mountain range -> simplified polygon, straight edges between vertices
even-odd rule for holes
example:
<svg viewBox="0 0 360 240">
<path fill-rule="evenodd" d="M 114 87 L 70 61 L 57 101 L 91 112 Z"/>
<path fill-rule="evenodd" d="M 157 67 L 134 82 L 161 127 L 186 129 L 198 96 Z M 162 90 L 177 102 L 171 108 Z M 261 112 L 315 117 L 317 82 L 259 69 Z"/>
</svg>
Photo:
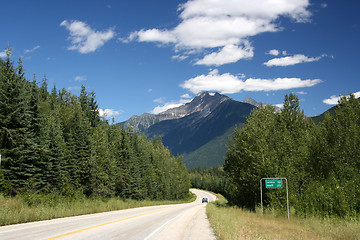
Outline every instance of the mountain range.
<svg viewBox="0 0 360 240">
<path fill-rule="evenodd" d="M 251 98 L 246 98 L 244 102 L 236 101 L 224 95 L 217 93 L 202 92 L 196 95 L 192 101 L 179 107 L 173 108 L 158 114 L 145 113 L 140 116 L 134 116 L 119 125 L 131 127 L 134 131 L 144 133 L 147 137 L 152 138 L 156 136 L 161 136 L 164 144 L 175 155 L 183 155 L 183 161 L 188 168 L 199 167 L 211 167 L 223 164 L 226 151 L 226 145 L 233 132 L 235 126 L 242 126 L 252 109 L 261 105 Z"/>
<path fill-rule="evenodd" d="M 164 145 L 175 155 L 182 155 L 184 164 L 190 169 L 196 167 L 211 167 L 218 166 L 224 163 L 224 158 L 226 154 L 226 147 L 229 139 L 232 135 L 236 126 L 241 128 L 252 110 L 262 105 L 248 96 L 243 102 L 236 101 L 224 95 L 217 93 L 201 92 L 190 102 L 179 107 L 173 108 L 158 114 L 145 113 L 140 116 L 132 116 L 129 120 L 119 123 L 119 125 L 132 128 L 135 132 L 142 133 L 151 138 L 157 136 L 161 137 Z M 315 117 L 311 117 L 315 123 L 319 123 L 323 121 L 325 112 Z M 335 106 L 326 111 L 334 114 L 336 106 Z M 275 107 L 275 111 L 280 111 L 280 108 Z"/>
</svg>

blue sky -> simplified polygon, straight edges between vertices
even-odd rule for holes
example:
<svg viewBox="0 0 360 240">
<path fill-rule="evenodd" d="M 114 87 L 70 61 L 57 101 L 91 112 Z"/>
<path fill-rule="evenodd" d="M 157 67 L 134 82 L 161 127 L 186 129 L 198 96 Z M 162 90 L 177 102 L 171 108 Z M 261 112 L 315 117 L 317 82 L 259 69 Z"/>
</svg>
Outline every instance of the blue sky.
<svg viewBox="0 0 360 240">
<path fill-rule="evenodd" d="M 335 104 L 339 95 L 353 93 L 360 97 L 359 71 L 360 63 L 360 18 L 358 14 L 360 2 L 353 0 L 217 0 L 171 0 L 149 0 L 50 1 L 46 0 L 20 1 L 16 0 L 8 1 L 0 0 L 0 57 L 4 58 L 8 43 L 13 50 L 12 57 L 15 61 L 22 56 L 27 76 L 31 81 L 34 73 L 39 82 L 46 74 L 50 90 L 55 84 L 58 89 L 64 88 L 77 95 L 82 84 L 90 91 L 95 90 L 102 113 L 118 122 L 146 112 L 156 113 L 189 101 L 200 91 L 220 92 L 242 102 L 248 95 L 260 103 L 281 104 L 286 94 L 292 91 L 298 95 L 306 115 L 313 116 L 323 112 Z"/>
</svg>

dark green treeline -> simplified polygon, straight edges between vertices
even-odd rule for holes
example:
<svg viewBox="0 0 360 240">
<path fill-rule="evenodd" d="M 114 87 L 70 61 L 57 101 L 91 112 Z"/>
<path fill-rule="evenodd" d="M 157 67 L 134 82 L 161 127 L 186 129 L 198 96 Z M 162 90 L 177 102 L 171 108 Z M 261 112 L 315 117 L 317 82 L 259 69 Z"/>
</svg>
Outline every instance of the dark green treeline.
<svg viewBox="0 0 360 240">
<path fill-rule="evenodd" d="M 0 60 L 0 152 L 1 156 L 0 183 L 0 192 L 13 195 L 24 192 L 56 193 L 71 197 L 76 194 L 107 197 L 116 196 L 135 199 L 179 199 L 187 196 L 190 183 L 187 171 L 180 157 L 175 158 L 159 139 L 148 140 L 145 136 L 133 134 L 130 130 L 121 128 L 116 124 L 112 125 L 100 118 L 98 105 L 96 101 L 94 92 L 87 92 L 83 86 L 79 96 L 74 96 L 63 88 L 60 92 L 54 87 L 49 94 L 46 78 L 42 80 L 39 87 L 35 79 L 31 82 L 25 79 L 21 59 L 15 67 L 8 49 L 8 57 L 4 60 Z"/>
<path fill-rule="evenodd" d="M 207 169 L 206 168 L 202 169 L 199 167 L 188 170 L 192 187 L 195 188 L 203 189 L 211 191 L 215 193 L 219 193 L 225 196 L 226 194 L 226 190 L 228 182 L 226 174 L 224 171 L 223 166 L 217 166 L 219 167 L 215 167 Z"/>
<path fill-rule="evenodd" d="M 260 205 L 260 195 L 259 182 L 261 178 L 272 177 L 286 177 L 289 182 L 289 189 L 290 207 L 295 210 L 297 214 L 304 215 L 337 216 L 343 217 L 350 216 L 358 216 L 360 210 L 360 101 L 352 95 L 340 99 L 334 115 L 326 114 L 323 122 L 319 125 L 315 125 L 313 121 L 305 116 L 300 109 L 298 97 L 291 93 L 285 96 L 284 107 L 281 112 L 275 113 L 275 109 L 270 106 L 262 107 L 253 111 L 242 129 L 236 129 L 227 153 L 224 169 L 228 176 L 229 182 L 226 191 L 228 199 L 234 204 L 252 209 Z M 282 190 L 264 189 L 264 205 L 271 208 L 278 208 L 286 206 L 285 184 Z"/>
</svg>

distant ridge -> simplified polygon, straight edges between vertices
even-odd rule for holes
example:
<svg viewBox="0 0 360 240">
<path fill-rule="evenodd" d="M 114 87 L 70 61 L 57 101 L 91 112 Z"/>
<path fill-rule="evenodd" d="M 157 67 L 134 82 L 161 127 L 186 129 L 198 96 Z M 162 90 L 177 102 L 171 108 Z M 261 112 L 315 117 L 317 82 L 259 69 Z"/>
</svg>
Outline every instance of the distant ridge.
<svg viewBox="0 0 360 240">
<path fill-rule="evenodd" d="M 145 113 L 140 116 L 135 115 L 128 120 L 124 122 L 118 123 L 123 126 L 127 126 L 132 127 L 134 131 L 139 132 L 143 132 L 147 130 L 151 126 L 157 123 L 165 120 L 178 119 L 186 116 L 191 114 L 195 112 L 200 112 L 204 110 L 212 109 L 216 107 L 216 105 L 230 98 L 226 96 L 216 93 L 203 92 L 196 95 L 196 96 L 191 102 L 176 108 L 172 108 L 158 114 Z"/>
<path fill-rule="evenodd" d="M 128 126 L 134 129 L 134 131 L 141 132 L 151 138 L 157 136 L 161 136 L 164 144 L 175 155 L 183 154 L 184 158 L 183 161 L 188 168 L 198 167 L 196 166 L 207 167 L 217 166 L 223 164 L 227 140 L 231 135 L 235 126 L 243 124 L 250 113 L 256 107 L 254 99 L 251 104 L 243 102 L 239 102 L 232 99 L 227 96 L 217 93 L 201 92 L 195 96 L 192 101 L 182 106 L 170 109 L 164 112 L 157 114 L 146 113 L 139 116 L 133 116 L 127 121 L 120 123 L 123 126 Z M 202 154 L 195 154 L 200 148 L 202 152 L 213 152 L 210 156 Z M 213 149 L 215 145 L 217 149 Z"/>
<path fill-rule="evenodd" d="M 242 102 L 247 103 L 248 103 L 258 108 L 262 106 L 266 106 L 270 104 L 267 104 L 259 103 L 250 97 L 246 97 L 244 101 Z M 281 109 L 278 107 L 273 105 L 273 108 L 274 106 L 276 112 L 280 111 Z"/>
<path fill-rule="evenodd" d="M 325 113 L 327 113 L 327 111 L 330 115 L 334 116 L 335 114 L 335 112 L 336 108 L 340 105 L 338 104 L 334 106 L 329 109 L 323 113 L 312 117 L 310 118 L 317 124 L 319 124 L 324 121 L 325 117 Z M 358 101 L 360 101 L 360 98 L 357 98 Z"/>
<path fill-rule="evenodd" d="M 226 96 L 217 93 L 212 96 L 206 92 L 199 95 L 197 95 L 189 105 L 192 109 L 196 108 L 198 110 L 182 118 L 163 121 L 153 125 L 146 131 L 146 136 L 153 137 L 158 135 L 162 136 L 164 145 L 169 147 L 173 154 L 181 154 L 193 152 L 216 137 L 220 136 L 225 133 L 228 129 L 239 123 L 244 123 L 254 106 L 246 103 L 236 101 Z"/>
</svg>

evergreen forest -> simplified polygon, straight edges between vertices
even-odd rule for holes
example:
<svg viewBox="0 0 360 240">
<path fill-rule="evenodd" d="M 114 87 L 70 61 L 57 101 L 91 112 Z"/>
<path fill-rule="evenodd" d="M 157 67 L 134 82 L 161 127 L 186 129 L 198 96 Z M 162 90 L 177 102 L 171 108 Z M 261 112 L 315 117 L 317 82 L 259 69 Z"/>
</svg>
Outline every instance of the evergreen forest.
<svg viewBox="0 0 360 240">
<path fill-rule="evenodd" d="M 6 60 L 0 59 L 0 152 L 1 156 L 0 169 L 0 194 L 14 196 L 20 193 L 32 193 L 59 194 L 70 198 L 77 195 L 108 197 L 115 196 L 140 200 L 144 199 L 165 200 L 182 199 L 188 196 L 190 184 L 187 170 L 183 164 L 181 157 L 174 157 L 158 138 L 149 140 L 145 136 L 133 133 L 130 129 L 123 128 L 116 124 L 110 124 L 99 116 L 99 109 L 94 92 L 88 92 L 83 85 L 79 96 L 75 96 L 65 89 L 57 90 L 55 85 L 49 93 L 46 76 L 38 83 L 35 77 L 32 81 L 27 80 L 21 59 L 15 64 L 11 57 L 11 52 L 8 48 Z"/>
</svg>

